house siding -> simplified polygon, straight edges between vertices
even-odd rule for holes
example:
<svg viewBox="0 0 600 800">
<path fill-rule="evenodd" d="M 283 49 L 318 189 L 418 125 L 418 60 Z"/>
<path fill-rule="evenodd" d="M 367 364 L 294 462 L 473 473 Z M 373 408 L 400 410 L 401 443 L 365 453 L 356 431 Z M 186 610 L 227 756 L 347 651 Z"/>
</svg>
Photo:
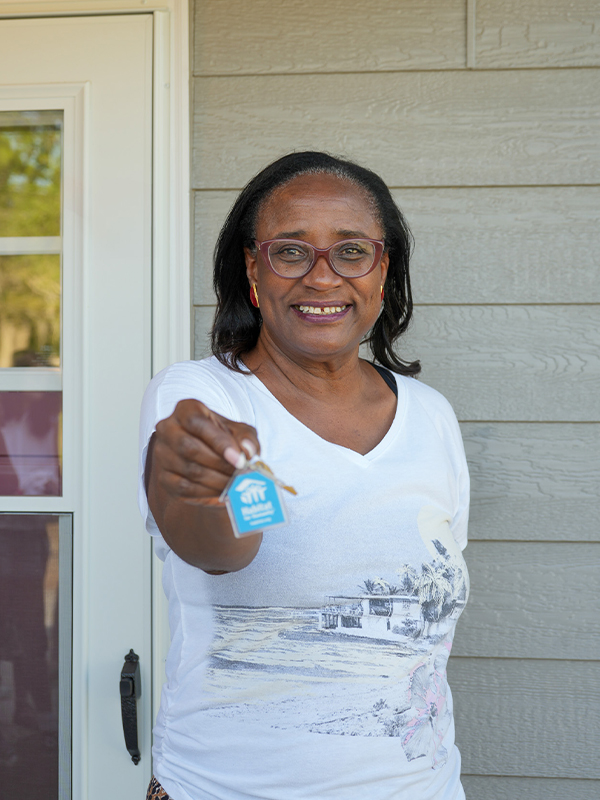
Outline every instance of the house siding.
<svg viewBox="0 0 600 800">
<path fill-rule="evenodd" d="M 292 149 L 324 149 L 352 158 L 382 174 L 411 224 L 417 241 L 412 271 L 416 318 L 399 347 L 404 356 L 423 360 L 422 379 L 446 394 L 459 415 L 472 475 L 471 542 L 465 553 L 472 580 L 472 596 L 460 623 L 449 668 L 468 800 L 591 800 L 600 796 L 600 666 L 598 601 L 600 552 L 600 458 L 600 224 L 600 7 L 595 0 L 365 0 L 304 0 L 196 0 L 193 6 L 193 91 L 192 172 L 194 231 L 193 293 L 196 357 L 206 355 L 214 304 L 210 262 L 218 230 L 239 189 L 265 164 Z"/>
</svg>

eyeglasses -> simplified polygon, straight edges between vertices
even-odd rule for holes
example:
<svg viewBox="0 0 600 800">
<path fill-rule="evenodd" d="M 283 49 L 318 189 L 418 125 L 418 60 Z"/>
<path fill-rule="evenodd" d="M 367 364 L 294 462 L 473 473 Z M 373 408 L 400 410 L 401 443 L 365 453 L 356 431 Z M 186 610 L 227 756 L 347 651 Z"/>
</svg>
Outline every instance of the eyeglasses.
<svg viewBox="0 0 600 800">
<path fill-rule="evenodd" d="M 373 270 L 379 262 L 383 253 L 384 241 L 359 238 L 340 241 L 323 250 L 303 241 L 288 239 L 277 239 L 261 242 L 255 241 L 265 261 L 276 274 L 282 277 L 291 279 L 303 277 L 312 269 L 320 256 L 324 256 L 333 271 L 340 276 L 346 278 L 356 278 L 365 276 Z"/>
</svg>

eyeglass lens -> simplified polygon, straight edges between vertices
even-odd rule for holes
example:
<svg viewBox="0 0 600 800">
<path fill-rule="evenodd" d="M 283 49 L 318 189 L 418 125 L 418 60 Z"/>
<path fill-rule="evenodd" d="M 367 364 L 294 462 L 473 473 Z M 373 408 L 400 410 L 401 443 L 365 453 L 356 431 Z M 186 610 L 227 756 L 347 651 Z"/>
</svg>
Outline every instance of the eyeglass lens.
<svg viewBox="0 0 600 800">
<path fill-rule="evenodd" d="M 274 271 L 284 277 L 299 277 L 307 273 L 315 263 L 316 257 L 314 248 L 308 243 L 290 240 L 276 240 L 269 245 L 268 254 L 271 265 Z M 339 274 L 349 277 L 359 277 L 369 272 L 374 262 L 376 249 L 372 243 L 366 240 L 356 239 L 336 243 L 329 251 L 329 263 Z"/>
</svg>

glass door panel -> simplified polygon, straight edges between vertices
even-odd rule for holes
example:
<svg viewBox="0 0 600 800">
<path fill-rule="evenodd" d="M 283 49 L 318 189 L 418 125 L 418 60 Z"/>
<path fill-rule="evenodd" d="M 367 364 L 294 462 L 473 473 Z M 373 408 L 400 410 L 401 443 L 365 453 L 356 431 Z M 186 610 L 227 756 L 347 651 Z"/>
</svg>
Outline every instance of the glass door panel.
<svg viewBox="0 0 600 800">
<path fill-rule="evenodd" d="M 29 391 L 0 391 L 0 496 L 60 496 L 62 492 L 62 455 L 61 450 L 62 392 L 52 391 L 41 392 Z"/>
<path fill-rule="evenodd" d="M 60 367 L 60 254 L 26 254 L 12 255 L 0 254 L 0 304 L 2 311 L 0 318 L 0 368 L 21 367 Z M 19 246 L 18 240 L 11 248 Z"/>
<path fill-rule="evenodd" d="M 70 683 L 72 608 L 71 594 L 72 574 L 72 545 L 71 514 L 3 514 L 0 518 L 0 780 L 3 800 L 56 800 L 69 796 L 71 719 Z"/>
<path fill-rule="evenodd" d="M 58 390 L 61 374 L 61 202 L 62 191 L 63 112 L 52 110 L 0 111 L 0 388 L 10 372 L 10 391 L 0 391 L 0 496 L 60 496 L 62 492 L 62 392 Z"/>
<path fill-rule="evenodd" d="M 57 237 L 61 235 L 61 167 L 62 111 L 35 110 L 31 111 L 0 111 L 0 232 L 3 237 Z"/>
</svg>

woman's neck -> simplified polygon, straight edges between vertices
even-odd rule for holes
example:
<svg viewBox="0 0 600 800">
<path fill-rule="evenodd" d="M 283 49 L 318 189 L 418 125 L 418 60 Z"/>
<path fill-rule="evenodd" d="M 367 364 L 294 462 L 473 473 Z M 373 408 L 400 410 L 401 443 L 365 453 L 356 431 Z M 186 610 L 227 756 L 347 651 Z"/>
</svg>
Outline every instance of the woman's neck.
<svg viewBox="0 0 600 800">
<path fill-rule="evenodd" d="M 281 392 L 293 391 L 300 395 L 307 395 L 313 399 L 337 398 L 361 391 L 361 385 L 364 379 L 363 364 L 358 354 L 358 346 L 350 351 L 330 356 L 313 357 L 294 354 L 293 356 L 285 352 L 266 336 L 261 336 L 255 348 L 244 357 L 244 363 L 276 396 Z"/>
<path fill-rule="evenodd" d="M 367 362 L 359 358 L 358 349 L 335 358 L 303 359 L 291 358 L 280 350 L 263 341 L 244 358 L 245 364 L 287 410 L 291 414 L 325 440 L 346 447 L 364 455 L 372 450 L 383 438 L 392 424 L 396 409 L 396 397 L 376 370 Z"/>
</svg>

